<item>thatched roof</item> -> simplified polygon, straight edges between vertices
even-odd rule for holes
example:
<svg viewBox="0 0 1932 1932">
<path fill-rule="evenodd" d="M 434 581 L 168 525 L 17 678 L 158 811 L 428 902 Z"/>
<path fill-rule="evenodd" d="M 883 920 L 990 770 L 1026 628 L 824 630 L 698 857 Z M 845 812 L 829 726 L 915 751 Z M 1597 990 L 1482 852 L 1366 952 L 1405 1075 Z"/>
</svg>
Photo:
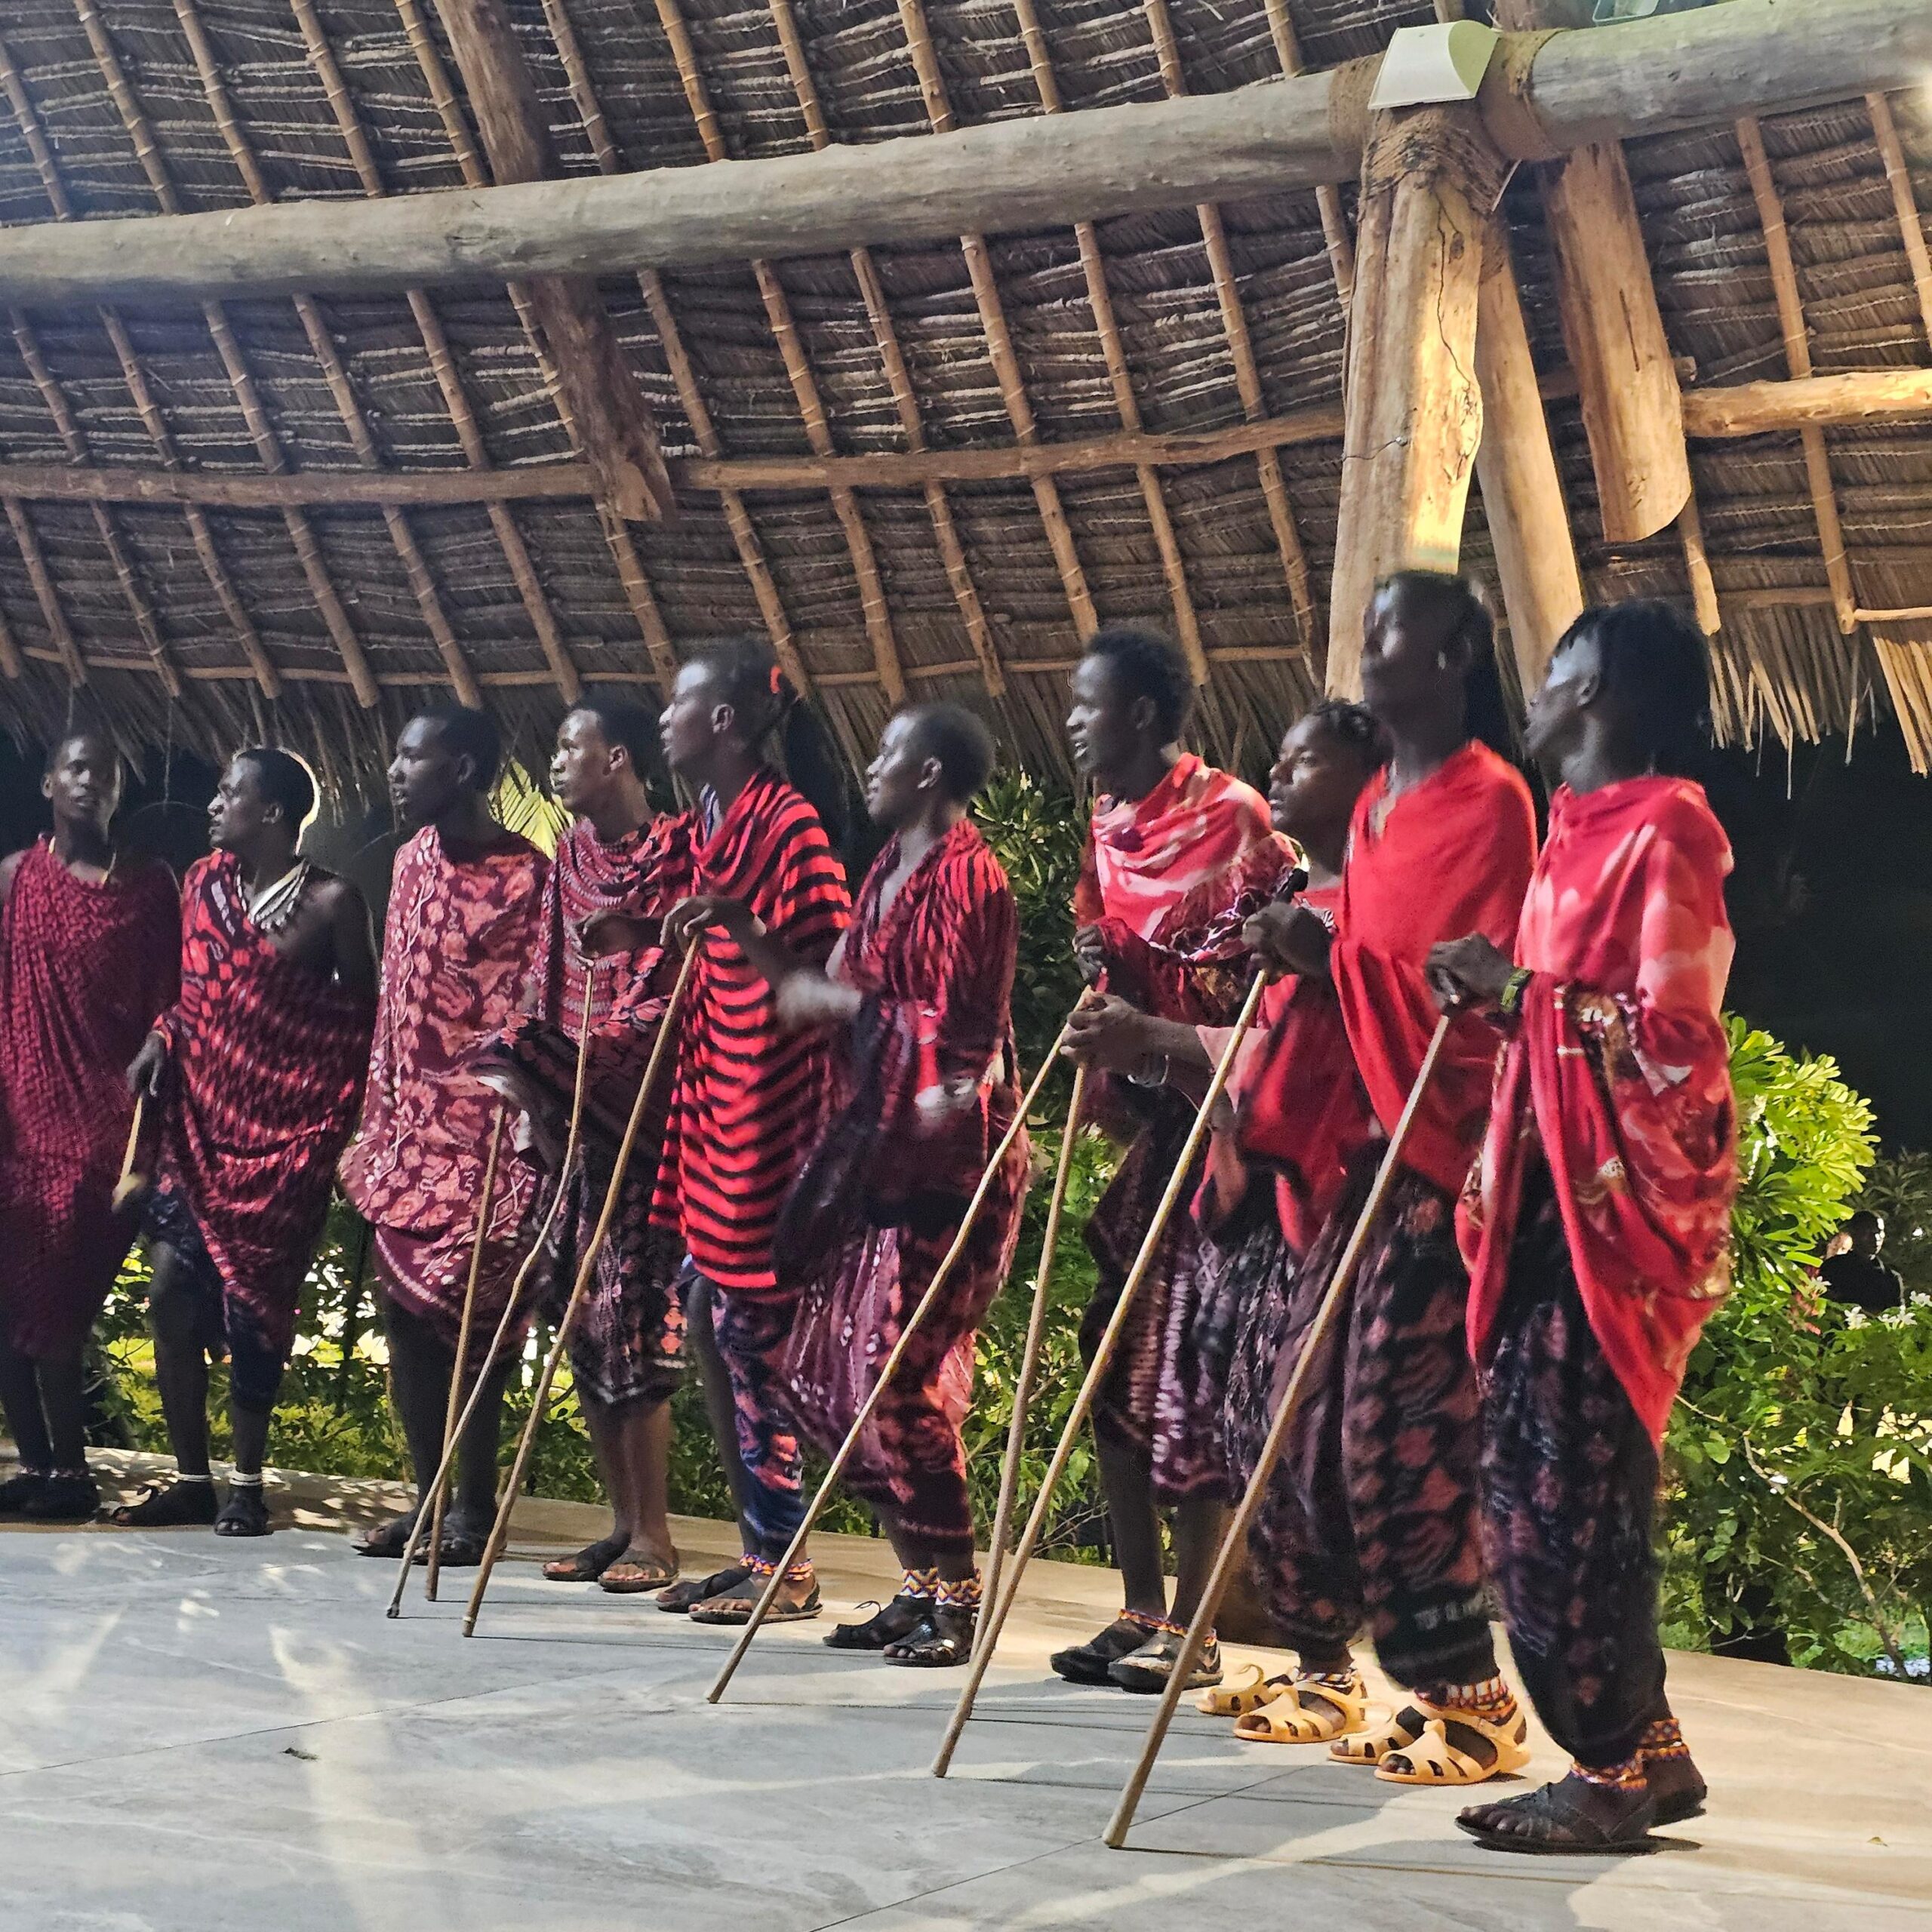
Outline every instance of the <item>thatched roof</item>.
<svg viewBox="0 0 1932 1932">
<path fill-rule="evenodd" d="M 0 721 L 38 736 L 66 714 L 76 665 L 128 736 L 222 746 L 265 731 L 319 755 L 331 777 L 364 768 L 402 709 L 463 663 L 515 728 L 537 731 L 559 710 L 558 651 L 583 678 L 652 680 L 654 666 L 726 632 L 771 634 L 795 651 L 849 747 L 867 744 L 889 707 L 880 654 L 894 655 L 909 688 L 991 703 L 1029 764 L 1058 766 L 1064 673 L 1084 623 L 1125 618 L 1195 629 L 1212 672 L 1207 731 L 1220 752 L 1247 759 L 1315 688 L 1337 514 L 1339 426 L 1279 448 L 1289 546 L 1256 457 L 858 491 L 680 487 L 675 522 L 613 525 L 586 496 L 450 506 L 245 509 L 8 499 L 0 526 L 0 622 L 23 662 L 0 686 Z M 1224 206 L 1219 231 L 1192 209 L 1100 222 L 1101 311 L 1073 229 L 990 238 L 980 288 L 957 242 L 605 281 L 601 291 L 672 461 L 1048 445 L 1139 426 L 1158 436 L 1339 408 L 1344 318 L 1315 196 L 1300 192 Z M 565 170 L 586 174 L 782 153 L 924 131 L 942 108 L 959 125 L 1041 112 L 1043 78 L 1066 109 L 1263 82 L 1296 54 L 1311 69 L 1373 51 L 1431 10 L 1380 0 L 1038 0 L 1031 49 L 1012 0 L 793 0 L 788 8 L 707 0 L 512 0 L 511 11 Z M 441 27 L 427 0 L 10 0 L 0 20 L 0 223 L 450 188 L 485 179 Z M 0 461 L 233 472 L 521 469 L 574 454 L 525 314 L 506 291 L 211 306 L 35 311 L 0 333 Z M 1628 158 L 1664 317 L 1688 386 L 1795 374 L 1767 265 L 1764 222 L 1782 205 L 1814 371 L 1927 366 L 1930 328 L 1871 106 L 1854 101 L 1764 122 L 1770 203 L 1730 128 L 1632 143 Z M 1718 709 L 1731 736 L 1828 734 L 1870 706 L 1897 708 L 1916 752 L 1932 744 L 1932 619 L 1838 626 L 1821 546 L 1820 506 L 1797 432 L 1693 446 L 1697 506 L 1721 613 Z M 1828 481 L 1861 611 L 1932 607 L 1932 422 L 1828 432 Z M 1518 268 L 1588 592 L 1691 596 L 1682 534 L 1607 546 L 1558 326 L 1539 202 L 1524 171 L 1509 189 Z M 1918 199 L 1932 207 L 1932 103 L 1882 103 Z M 343 628 L 381 690 L 375 709 L 358 704 L 344 660 Z M 1483 570 L 1488 544 L 1473 494 L 1466 559 Z"/>
</svg>

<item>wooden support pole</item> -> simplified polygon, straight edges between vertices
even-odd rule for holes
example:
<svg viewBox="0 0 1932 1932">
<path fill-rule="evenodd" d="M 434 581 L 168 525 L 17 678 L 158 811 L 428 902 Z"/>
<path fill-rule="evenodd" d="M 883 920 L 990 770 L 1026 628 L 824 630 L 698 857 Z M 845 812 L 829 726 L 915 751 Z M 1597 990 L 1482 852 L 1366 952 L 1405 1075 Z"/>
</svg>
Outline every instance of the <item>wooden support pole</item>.
<svg viewBox="0 0 1932 1932">
<path fill-rule="evenodd" d="M 1473 115 L 1432 106 L 1376 116 L 1366 152 L 1358 217 L 1357 269 L 1345 388 L 1346 426 L 1331 607 L 1327 688 L 1332 694 L 1358 697 L 1363 623 L 1376 580 L 1400 568 L 1454 570 L 1484 411 L 1475 374 L 1478 301 L 1486 230 L 1501 174 L 1492 172 L 1485 186 L 1471 177 L 1487 152 Z"/>
<path fill-rule="evenodd" d="M 1475 462 L 1521 690 L 1526 696 L 1539 688 L 1555 641 L 1583 608 L 1583 596 L 1566 506 L 1531 351 L 1506 228 L 1499 217 L 1491 229 L 1479 293 L 1476 365 L 1483 405 L 1482 432 Z"/>
<path fill-rule="evenodd" d="M 1932 250 L 1928 250 L 1924 219 L 1918 208 L 1915 191 L 1890 103 L 1883 93 L 1869 95 L 1866 104 L 1894 202 L 1921 321 L 1929 343 L 1932 342 Z"/>
<path fill-rule="evenodd" d="M 0 234 L 0 299 L 31 306 L 138 294 L 178 299 L 334 289 L 376 290 L 779 257 L 959 234 L 1009 232 L 1346 181 L 1360 162 L 1372 60 L 1226 93 L 984 123 L 942 137 L 919 136 L 698 169 L 687 167 L 396 197 L 376 205 L 318 200 L 182 217 L 178 225 L 126 219 L 10 229 Z M 1527 42 L 1506 35 L 1475 112 L 1510 158 L 1548 160 L 1574 147 L 1921 85 L 1932 64 L 1932 10 L 1915 0 L 1728 0 L 1725 5 Z"/>
</svg>

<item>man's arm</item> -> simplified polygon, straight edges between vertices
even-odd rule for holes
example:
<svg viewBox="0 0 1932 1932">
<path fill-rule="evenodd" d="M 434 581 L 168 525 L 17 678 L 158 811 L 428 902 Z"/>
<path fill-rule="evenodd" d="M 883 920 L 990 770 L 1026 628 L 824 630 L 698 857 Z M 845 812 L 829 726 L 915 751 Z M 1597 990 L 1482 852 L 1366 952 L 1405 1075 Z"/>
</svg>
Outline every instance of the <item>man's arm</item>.
<svg viewBox="0 0 1932 1932">
<path fill-rule="evenodd" d="M 337 980 L 351 992 L 372 999 L 375 995 L 377 981 L 368 909 L 359 890 L 346 881 L 337 880 L 329 906 L 332 961 Z"/>
<path fill-rule="evenodd" d="M 0 860 L 0 909 L 3 909 L 9 900 L 14 880 L 28 848 L 23 848 Z"/>
</svg>

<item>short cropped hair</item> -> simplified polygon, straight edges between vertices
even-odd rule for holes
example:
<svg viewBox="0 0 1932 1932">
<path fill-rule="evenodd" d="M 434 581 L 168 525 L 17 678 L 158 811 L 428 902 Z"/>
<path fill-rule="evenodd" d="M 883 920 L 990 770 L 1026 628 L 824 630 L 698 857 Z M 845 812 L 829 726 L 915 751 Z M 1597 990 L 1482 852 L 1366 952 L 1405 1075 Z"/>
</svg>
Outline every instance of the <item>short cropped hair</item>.
<svg viewBox="0 0 1932 1932">
<path fill-rule="evenodd" d="M 483 710 L 452 704 L 429 707 L 416 715 L 436 726 L 447 749 L 454 755 L 469 757 L 474 768 L 474 783 L 478 789 L 486 790 L 495 783 L 502 763 L 502 741 L 494 718 Z"/>
<path fill-rule="evenodd" d="M 288 823 L 300 835 L 317 807 L 317 789 L 309 768 L 300 758 L 278 747 L 261 746 L 245 749 L 235 754 L 237 760 L 247 761 L 254 771 L 257 785 L 266 801 L 281 806 Z"/>
<path fill-rule="evenodd" d="M 1177 648 L 1162 634 L 1152 629 L 1122 624 L 1106 626 L 1084 641 L 1082 654 L 1105 658 L 1134 699 L 1146 698 L 1152 700 L 1163 743 L 1173 741 L 1183 731 L 1193 706 L 1195 689 L 1185 661 Z"/>
<path fill-rule="evenodd" d="M 606 741 L 613 746 L 621 746 L 629 752 L 632 768 L 642 778 L 660 746 L 657 716 L 637 703 L 614 697 L 586 694 L 572 706 L 572 710 L 593 718 Z"/>
<path fill-rule="evenodd" d="M 946 701 L 909 707 L 906 712 L 915 749 L 922 755 L 938 761 L 946 796 L 955 803 L 968 804 L 986 785 L 995 767 L 996 755 L 993 737 L 983 721 L 964 706 Z"/>
<path fill-rule="evenodd" d="M 1337 698 L 1328 698 L 1315 703 L 1305 715 L 1305 719 L 1314 721 L 1324 734 L 1358 758 L 1365 768 L 1371 771 L 1386 761 L 1389 752 L 1387 736 L 1380 723 L 1363 704 Z"/>
<path fill-rule="evenodd" d="M 1704 632 L 1686 613 L 1663 599 L 1633 599 L 1585 609 L 1565 632 L 1557 648 L 1587 638 L 1597 646 L 1602 681 L 1623 709 L 1637 749 L 1657 771 L 1684 776 L 1707 745 L 1709 726 L 1709 650 Z"/>
</svg>

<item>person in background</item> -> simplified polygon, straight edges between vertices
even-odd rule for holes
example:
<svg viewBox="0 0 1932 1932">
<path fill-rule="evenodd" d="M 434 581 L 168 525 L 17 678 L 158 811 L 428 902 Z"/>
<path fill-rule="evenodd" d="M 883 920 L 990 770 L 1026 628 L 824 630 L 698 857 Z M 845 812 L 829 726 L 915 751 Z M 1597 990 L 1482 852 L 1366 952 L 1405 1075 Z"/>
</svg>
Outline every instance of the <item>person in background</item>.
<svg viewBox="0 0 1932 1932">
<path fill-rule="evenodd" d="M 1180 748 L 1195 693 L 1183 659 L 1164 638 L 1118 626 L 1091 637 L 1073 674 L 1066 729 L 1076 770 L 1097 788 L 1088 853 L 1075 897 L 1075 946 L 1087 977 L 1150 1016 L 1190 1025 L 1226 1023 L 1241 1005 L 1254 965 L 1242 926 L 1293 869 L 1293 852 L 1271 826 L 1266 802 L 1254 789 Z M 1222 1394 L 1190 1345 L 1201 1290 L 1199 1232 L 1189 1216 L 1172 1216 L 1131 1307 L 1094 1407 L 1095 1441 L 1124 1603 L 1119 1617 L 1091 1638 L 1054 1654 L 1052 1668 L 1067 1681 L 1153 1691 L 1163 1687 L 1215 1558 L 1227 1494 L 1220 1423 Z M 1081 1321 L 1081 1347 L 1091 1360 L 1115 1308 L 1191 1124 L 1193 1107 L 1164 1086 L 1168 1069 L 1157 1055 L 1119 1081 L 1097 1083 L 1102 1116 L 1128 1149 L 1085 1230 L 1100 1283 Z M 1170 1602 L 1163 1560 L 1161 1511 L 1171 1506 L 1177 1579 Z M 1219 1680 L 1219 1647 L 1211 1642 L 1195 1669 L 1197 1683 Z"/>
<path fill-rule="evenodd" d="M 535 1293 L 550 1321 L 561 1321 L 614 1173 L 615 1159 L 660 1031 L 676 964 L 662 943 L 662 916 L 691 889 L 688 820 L 654 812 L 643 778 L 657 744 L 657 720 L 641 707 L 611 697 L 586 697 L 562 721 L 551 766 L 552 789 L 574 820 L 558 845 L 542 903 L 525 1008 L 477 1057 L 476 1072 L 522 1113 L 531 1160 L 563 1198 L 533 1204 L 532 1216 L 550 1228 L 536 1265 Z M 571 1378 L 614 1512 L 610 1534 L 543 1567 L 551 1581 L 597 1583 L 617 1594 L 660 1589 L 675 1582 L 679 1567 L 667 1513 L 672 1396 L 681 1377 L 685 1323 L 675 1281 L 684 1249 L 675 1233 L 651 1220 L 671 1084 L 667 1068 L 649 1103 L 570 1343 Z M 577 1150 L 565 1164 L 581 1044 L 583 1057 L 583 1103 Z"/>
<path fill-rule="evenodd" d="M 59 740 L 50 750 L 41 789 L 52 809 L 52 834 L 0 863 L 0 1404 L 20 1455 L 20 1470 L 0 1486 L 0 1512 L 50 1522 L 91 1518 L 100 1500 L 85 1460 L 86 1345 L 136 1231 L 138 1217 L 112 1199 L 134 1109 L 125 1072 L 155 1015 L 174 1000 L 180 958 L 179 894 L 165 865 L 124 857 L 111 832 L 122 790 L 122 764 L 109 741 L 97 731 L 81 730 Z"/>
<path fill-rule="evenodd" d="M 211 1523 L 219 1535 L 254 1537 L 271 1531 L 261 1475 L 273 1407 L 294 1340 L 299 1294 L 328 1212 L 337 1161 L 355 1123 L 368 1062 L 375 982 L 367 906 L 354 887 L 300 857 L 298 842 L 317 804 L 313 780 L 300 759 L 273 747 L 239 752 L 226 767 L 209 809 L 212 854 L 192 866 L 183 885 L 180 996 L 155 1021 L 127 1073 L 132 1090 L 161 1104 L 154 1185 L 143 1212 L 153 1269 L 149 1303 L 156 1375 L 177 1473 L 112 1513 L 115 1523 L 143 1527 Z M 228 1498 L 218 1509 L 208 1463 L 208 1358 L 229 1359 L 232 1467 Z"/>
<path fill-rule="evenodd" d="M 1708 694 L 1706 640 L 1689 620 L 1665 603 L 1639 601 L 1585 611 L 1560 641 L 1528 715 L 1527 747 L 1555 779 L 1549 832 L 1510 955 L 1481 933 L 1436 946 L 1429 972 L 1447 1008 L 1484 1014 L 1503 1036 L 1488 1132 L 1463 1203 L 1460 1238 L 1472 1275 L 1467 1334 L 1481 1379 L 1484 1538 L 1515 1662 L 1541 1722 L 1574 1760 L 1568 1776 L 1521 1798 L 1472 1807 L 1457 1822 L 1488 1847 L 1520 1851 L 1589 1853 L 1641 1850 L 1651 1825 L 1696 1816 L 1706 1794 L 1666 1697 L 1652 1525 L 1662 1440 L 1691 1349 L 1730 1285 L 1730 1212 L 1737 1187 L 1737 1120 L 1721 1004 L 1734 948 L 1723 895 L 1731 853 L 1699 785 L 1678 775 L 1697 752 Z"/>
<path fill-rule="evenodd" d="M 451 1382 L 480 1372 L 523 1248 L 519 1231 L 535 1180 L 528 1167 L 499 1152 L 486 1226 L 478 1221 L 498 1105 L 466 1063 L 477 1048 L 514 1013 L 527 980 L 548 864 L 535 846 L 497 823 L 489 800 L 502 758 L 497 726 L 485 712 L 451 706 L 419 713 L 401 731 L 387 776 L 398 823 L 417 829 L 395 855 L 383 951 L 379 1002 L 361 1122 L 340 1171 L 344 1195 L 370 1223 L 395 1403 L 404 1429 L 420 1506 L 441 1461 Z M 514 1358 L 508 1349 L 496 1364 L 461 1444 L 438 1561 L 451 1567 L 477 1564 L 494 1520 L 502 1392 Z M 374 1530 L 357 1546 L 366 1556 L 400 1557 L 414 1525 L 414 1510 Z M 468 1361 L 456 1360 L 461 1318 L 478 1236 L 481 1240 Z"/>
<path fill-rule="evenodd" d="M 1895 1310 L 1903 1304 L 1906 1288 L 1901 1275 L 1880 1258 L 1886 1233 L 1883 1217 L 1871 1209 L 1859 1209 L 1844 1224 L 1848 1244 L 1842 1251 L 1829 1257 L 1819 1268 L 1818 1278 L 1824 1297 L 1832 1301 L 1875 1315 Z"/>
</svg>

